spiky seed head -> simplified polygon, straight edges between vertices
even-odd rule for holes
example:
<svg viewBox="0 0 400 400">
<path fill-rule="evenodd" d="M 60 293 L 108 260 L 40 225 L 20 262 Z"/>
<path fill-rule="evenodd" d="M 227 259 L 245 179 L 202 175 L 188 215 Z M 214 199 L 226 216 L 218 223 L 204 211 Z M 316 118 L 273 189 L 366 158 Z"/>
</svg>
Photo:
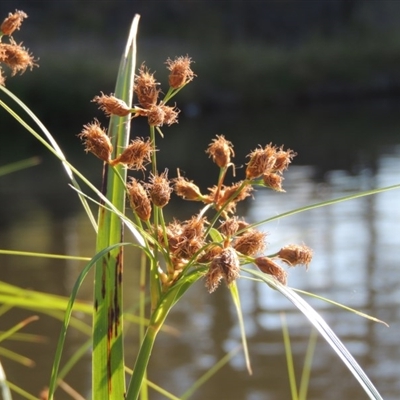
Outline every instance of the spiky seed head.
<svg viewBox="0 0 400 400">
<path fill-rule="evenodd" d="M 239 259 L 235 250 L 231 247 L 227 247 L 220 252 L 211 262 L 209 269 L 206 275 L 206 285 L 210 294 L 217 289 L 222 278 L 224 280 L 228 286 L 239 277 L 240 267 Z"/>
<path fill-rule="evenodd" d="M 108 116 L 112 115 L 116 115 L 121 117 L 129 115 L 131 112 L 131 110 L 124 101 L 119 99 L 112 95 L 111 96 L 105 95 L 102 92 L 101 96 L 95 96 L 92 101 L 97 103 L 102 111 Z"/>
<path fill-rule="evenodd" d="M 241 235 L 237 237 L 235 241 L 233 246 L 235 250 L 245 255 L 249 256 L 253 256 L 260 253 L 264 250 L 266 246 L 265 239 L 267 235 L 265 232 L 262 232 L 255 229 L 249 229 Z"/>
<path fill-rule="evenodd" d="M 132 209 L 138 216 L 141 220 L 146 221 L 150 220 L 151 212 L 151 203 L 146 191 L 142 184 L 137 180 L 135 178 L 131 178 L 130 182 L 127 185 L 128 194 L 130 203 Z"/>
<path fill-rule="evenodd" d="M 19 72 L 23 74 L 28 67 L 31 71 L 34 66 L 38 66 L 35 61 L 32 55 L 20 44 L 16 44 L 16 42 L 12 40 L 10 44 L 0 43 L 0 61 L 6 64 L 11 70 L 11 76 L 13 76 Z"/>
<path fill-rule="evenodd" d="M 270 275 L 274 276 L 278 281 L 284 285 L 286 285 L 287 281 L 287 274 L 285 270 L 271 259 L 269 257 L 263 256 L 255 259 L 254 262 L 259 269 L 263 272 Z"/>
<path fill-rule="evenodd" d="M 292 244 L 282 247 L 276 255 L 291 267 L 298 265 L 305 265 L 307 270 L 309 265 L 312 260 L 313 253 L 312 249 L 304 245 L 299 245 Z"/>
<path fill-rule="evenodd" d="M 155 205 L 161 208 L 165 206 L 169 202 L 172 189 L 169 182 L 168 177 L 168 170 L 166 170 L 159 175 L 157 174 L 155 175 L 151 174 L 150 179 L 150 183 L 147 183 L 146 186 L 149 192 L 150 197 L 154 205 Z"/>
<path fill-rule="evenodd" d="M 4 35 L 8 35 L 8 36 L 12 35 L 15 30 L 19 30 L 24 19 L 28 17 L 28 15 L 24 12 L 16 9 L 15 13 L 9 13 L 8 17 L 4 19 L 4 20 L 1 25 L 0 30 Z"/>
<path fill-rule="evenodd" d="M 166 62 L 167 68 L 170 72 L 169 77 L 169 86 L 172 88 L 177 89 L 185 85 L 194 79 L 195 75 L 193 71 L 191 70 L 190 65 L 192 61 L 190 57 L 186 56 L 181 56 L 171 60 L 169 57 Z"/>
<path fill-rule="evenodd" d="M 231 142 L 225 139 L 224 135 L 217 135 L 217 138 L 212 141 L 209 146 L 206 152 L 219 167 L 221 168 L 225 167 L 231 163 L 231 156 L 234 156 L 233 146 Z"/>
<path fill-rule="evenodd" d="M 275 161 L 276 147 L 269 143 L 264 149 L 258 148 L 251 152 L 248 156 L 250 159 L 247 165 L 246 170 L 246 178 L 249 179 L 259 178 L 262 174 L 271 169 Z"/>
<path fill-rule="evenodd" d="M 280 175 L 276 173 L 270 172 L 265 172 L 262 177 L 263 179 L 264 185 L 274 190 L 275 191 L 281 192 L 285 192 L 285 191 L 282 187 L 282 182 L 284 178 Z"/>
<path fill-rule="evenodd" d="M 139 74 L 135 78 L 135 85 L 134 90 L 138 98 L 139 103 L 143 108 L 148 109 L 155 105 L 157 103 L 160 90 L 156 88 L 159 84 L 155 79 L 153 74 L 150 73 L 148 68 L 143 64 L 142 64 L 139 70 Z"/>
<path fill-rule="evenodd" d="M 138 137 L 131 141 L 131 142 L 119 156 L 110 162 L 111 165 L 124 164 L 130 169 L 137 170 L 144 170 L 146 165 L 151 161 L 151 156 L 154 151 L 153 145 L 148 137 L 145 141 L 143 138 Z"/>
<path fill-rule="evenodd" d="M 91 152 L 97 157 L 105 162 L 110 162 L 111 156 L 113 151 L 113 147 L 109 138 L 109 137 L 105 131 L 100 125 L 99 121 L 95 118 L 94 121 L 85 125 L 84 126 L 82 132 L 78 136 L 83 142 L 85 149 L 86 153 Z"/>
<path fill-rule="evenodd" d="M 284 152 L 283 147 L 281 147 L 277 152 L 275 156 L 275 160 L 274 164 L 271 168 L 276 172 L 282 174 L 284 170 L 286 170 L 294 157 L 298 154 L 293 151 L 293 150 L 289 149 L 285 151 Z"/>
<path fill-rule="evenodd" d="M 164 105 L 161 105 L 161 107 L 164 113 L 164 118 L 162 124 L 165 124 L 169 126 L 173 124 L 178 122 L 178 115 L 180 111 L 175 107 L 168 106 Z"/>
<path fill-rule="evenodd" d="M 173 179 L 174 186 L 174 190 L 176 194 L 186 200 L 200 201 L 203 197 L 198 186 L 184 178 L 185 177 L 178 176 L 177 178 Z"/>
<path fill-rule="evenodd" d="M 238 218 L 239 217 L 236 216 L 229 218 L 222 223 L 221 224 L 219 228 L 219 231 L 224 234 L 224 235 L 229 237 L 234 236 L 239 229 L 239 223 Z"/>
</svg>

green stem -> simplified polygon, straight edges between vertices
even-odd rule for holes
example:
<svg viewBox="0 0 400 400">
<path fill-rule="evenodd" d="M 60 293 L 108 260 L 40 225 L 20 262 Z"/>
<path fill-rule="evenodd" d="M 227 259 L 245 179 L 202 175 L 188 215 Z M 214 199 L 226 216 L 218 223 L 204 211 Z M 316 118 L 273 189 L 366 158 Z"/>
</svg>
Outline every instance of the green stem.
<svg viewBox="0 0 400 400">
<path fill-rule="evenodd" d="M 125 399 L 126 400 L 137 400 L 138 397 L 141 390 L 142 384 L 145 377 L 152 350 L 158 333 L 163 325 L 167 316 L 173 305 L 177 289 L 169 291 L 168 295 L 164 296 L 156 310 L 154 310 L 147 329 L 138 354 L 133 371 L 133 373 Z"/>
</svg>

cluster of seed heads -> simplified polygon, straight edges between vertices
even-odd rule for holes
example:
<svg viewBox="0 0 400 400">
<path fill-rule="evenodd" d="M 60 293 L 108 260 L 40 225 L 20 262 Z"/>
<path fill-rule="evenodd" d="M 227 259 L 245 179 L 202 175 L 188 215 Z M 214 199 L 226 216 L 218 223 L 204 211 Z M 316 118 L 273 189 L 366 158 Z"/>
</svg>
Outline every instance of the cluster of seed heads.
<svg viewBox="0 0 400 400">
<path fill-rule="evenodd" d="M 281 261 L 291 267 L 301 264 L 308 266 L 312 258 L 312 250 L 303 245 L 286 245 L 278 253 L 268 256 L 263 254 L 266 247 L 266 234 L 250 225 L 236 213 L 237 204 L 252 195 L 255 185 L 261 185 L 282 193 L 283 174 L 297 153 L 271 144 L 257 148 L 249 153 L 244 178 L 227 186 L 224 182 L 229 168 L 235 171 L 233 144 L 222 135 L 216 136 L 205 151 L 220 170 L 216 184 L 203 193 L 196 184 L 181 176 L 178 169 L 177 177 L 170 180 L 167 169 L 160 173 L 154 167 L 156 147 L 154 139 L 135 137 L 125 149 L 114 149 L 109 136 L 98 120 L 94 119 L 91 123 L 86 124 L 79 135 L 85 147 L 85 151 L 93 154 L 111 167 L 122 165 L 131 170 L 141 171 L 145 176 L 149 164 L 153 165 L 152 171 L 147 174 L 147 179 L 141 180 L 131 176 L 126 184 L 126 190 L 130 205 L 140 224 L 144 223 L 149 235 L 153 238 L 152 246 L 164 256 L 165 267 L 158 269 L 159 278 L 165 289 L 172 285 L 186 269 L 200 267 L 205 270 L 205 281 L 209 292 L 213 292 L 223 279 L 228 286 L 239 277 L 241 265 L 253 263 L 262 271 L 273 276 L 284 285 L 287 280 L 287 273 L 277 261 Z M 157 130 L 163 137 L 160 127 L 177 123 L 179 111 L 175 106 L 170 106 L 166 103 L 196 76 L 191 68 L 192 60 L 187 55 L 165 61 L 169 72 L 169 90 L 162 100 L 160 85 L 147 67 L 142 64 L 134 81 L 134 88 L 137 104 L 131 107 L 113 95 L 98 94 L 93 100 L 107 116 L 146 118 L 150 127 Z M 22 10 L 8 15 L 0 26 L 0 63 L 10 67 L 12 76 L 37 66 L 33 57 L 22 45 L 15 42 L 12 36 L 27 16 Z M 173 220 L 167 224 L 163 220 L 156 224 L 150 222 L 153 213 L 165 207 L 170 201 L 172 192 L 184 200 L 195 201 L 203 204 L 199 213 L 184 221 Z M 217 214 L 209 221 L 206 215 L 211 209 Z M 0 84 L 4 85 L 4 77 L 0 66 Z M 2 37 L 8 37 L 8 44 L 1 41 Z"/>
</svg>

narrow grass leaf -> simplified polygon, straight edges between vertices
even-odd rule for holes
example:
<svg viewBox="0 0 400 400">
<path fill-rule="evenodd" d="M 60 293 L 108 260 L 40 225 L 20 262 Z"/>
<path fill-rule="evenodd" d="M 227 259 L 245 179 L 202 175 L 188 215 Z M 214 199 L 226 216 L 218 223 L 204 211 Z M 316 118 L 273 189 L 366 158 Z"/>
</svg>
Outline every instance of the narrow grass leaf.
<svg viewBox="0 0 400 400">
<path fill-rule="evenodd" d="M 245 360 L 247 369 L 249 374 L 252 375 L 252 371 L 247 342 L 245 329 L 243 315 L 241 307 L 239 292 L 237 286 L 236 281 L 233 281 L 229 287 L 232 298 L 236 311 L 238 319 L 241 336 L 242 343 Z"/>
<path fill-rule="evenodd" d="M 111 250 L 116 247 L 123 246 L 130 243 L 119 243 L 104 249 L 95 256 L 84 268 L 79 275 L 75 283 L 73 288 L 65 311 L 63 324 L 61 330 L 56 349 L 56 351 L 53 362 L 51 377 L 49 386 L 49 390 L 48 399 L 51 400 L 53 399 L 55 389 L 58 376 L 58 372 L 62 353 L 64 346 L 67 330 L 69 325 L 72 312 L 75 301 L 78 291 L 90 270 L 96 263 L 100 259 Z"/>
<path fill-rule="evenodd" d="M 297 387 L 295 372 L 294 367 L 292 351 L 289 332 L 285 315 L 284 313 L 281 313 L 282 330 L 284 342 L 285 351 L 289 380 L 291 395 L 292 400 L 298 400 Z"/>
<path fill-rule="evenodd" d="M 382 400 L 381 396 L 366 374 L 333 331 L 318 313 L 304 300 L 293 290 L 281 284 L 271 276 L 249 268 L 242 268 L 242 270 L 249 274 L 257 277 L 274 289 L 280 292 L 294 304 L 306 317 L 315 327 L 342 360 L 358 381 L 370 399 L 378 400 Z"/>
</svg>

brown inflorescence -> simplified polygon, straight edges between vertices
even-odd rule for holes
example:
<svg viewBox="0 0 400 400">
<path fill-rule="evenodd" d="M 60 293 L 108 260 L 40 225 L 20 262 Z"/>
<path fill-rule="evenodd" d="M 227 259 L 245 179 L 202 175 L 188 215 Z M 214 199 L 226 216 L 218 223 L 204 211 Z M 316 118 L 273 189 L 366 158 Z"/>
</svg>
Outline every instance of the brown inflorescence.
<svg viewBox="0 0 400 400">
<path fill-rule="evenodd" d="M 239 259 L 237 254 L 235 250 L 231 247 L 227 247 L 220 252 L 217 256 L 215 256 L 211 262 L 209 269 L 206 275 L 206 286 L 209 292 L 211 293 L 215 291 L 219 285 L 221 280 L 224 279 L 224 280 L 228 286 L 239 277 L 240 267 Z"/>
<path fill-rule="evenodd" d="M 100 159 L 108 163 L 110 161 L 113 149 L 111 142 L 107 134 L 103 128 L 101 128 L 99 121 L 95 118 L 94 122 L 84 125 L 82 132 L 77 136 L 82 140 L 84 144 L 86 153 L 91 152 Z"/>
<path fill-rule="evenodd" d="M 212 159 L 214 163 L 215 163 L 221 168 L 228 166 L 231 162 L 231 156 L 234 156 L 233 146 L 231 142 L 225 139 L 224 135 L 217 135 L 217 139 L 213 139 L 212 143 L 211 143 L 206 151 Z"/>
<path fill-rule="evenodd" d="M 172 88 L 177 89 L 185 85 L 194 79 L 195 75 L 191 69 L 190 65 L 192 61 L 190 57 L 186 56 L 182 56 L 176 58 L 172 60 L 168 58 L 166 62 L 168 70 L 170 71 L 169 78 L 169 86 Z"/>
<path fill-rule="evenodd" d="M 233 217 L 229 218 L 222 222 L 219 228 L 219 231 L 223 234 L 228 237 L 230 237 L 234 236 L 239 229 L 239 221 L 237 215 Z"/>
<path fill-rule="evenodd" d="M 282 182 L 284 178 L 280 175 L 276 173 L 270 172 L 268 172 L 263 174 L 262 179 L 263 177 L 263 182 L 265 186 L 279 192 L 285 192 L 282 188 Z"/>
<path fill-rule="evenodd" d="M 287 281 L 287 274 L 285 270 L 271 259 L 271 258 L 264 256 L 255 259 L 254 262 L 259 269 L 263 272 L 270 275 L 274 276 L 278 281 L 284 285 L 286 285 Z"/>
<path fill-rule="evenodd" d="M 130 203 L 132 209 L 138 216 L 141 220 L 146 221 L 150 220 L 151 212 L 151 203 L 146 191 L 143 185 L 139 181 L 132 177 L 130 181 L 127 185 L 128 195 Z"/>
<path fill-rule="evenodd" d="M 266 246 L 265 239 L 267 235 L 266 233 L 259 231 L 255 229 L 249 229 L 240 235 L 236 238 L 233 246 L 235 250 L 245 255 L 249 256 L 253 256 L 260 253 L 264 250 Z"/>
<path fill-rule="evenodd" d="M 277 254 L 279 258 L 290 266 L 305 265 L 307 270 L 309 265 L 312 260 L 313 252 L 310 248 L 304 245 L 297 245 L 292 244 L 282 247 Z"/>
<path fill-rule="evenodd" d="M 28 17 L 28 15 L 24 12 L 16 9 L 15 13 L 9 13 L 8 17 L 4 19 L 0 27 L 0 31 L 5 35 L 9 35 L 8 36 L 12 35 L 15 30 L 19 30 L 24 19 Z"/>
<path fill-rule="evenodd" d="M 168 177 L 168 170 L 166 170 L 159 175 L 157 174 L 155 175 L 151 174 L 150 179 L 150 183 L 147 183 L 146 186 L 153 204 L 161 208 L 168 204 L 170 197 L 172 189 L 169 182 Z"/>
<path fill-rule="evenodd" d="M 251 152 L 248 156 L 250 159 L 246 169 L 246 179 L 252 179 L 257 178 L 261 176 L 266 172 L 270 170 L 273 165 L 275 161 L 276 147 L 269 144 L 264 148 L 258 148 Z"/>
<path fill-rule="evenodd" d="M 13 76 L 19 72 L 22 74 L 29 68 L 32 70 L 34 66 L 37 66 L 33 57 L 21 44 L 17 44 L 12 40 L 10 44 L 0 43 L 0 61 L 7 65 L 11 70 L 11 75 Z"/>
<path fill-rule="evenodd" d="M 138 98 L 139 103 L 143 108 L 148 109 L 157 104 L 159 92 L 161 91 L 157 87 L 159 84 L 155 79 L 153 74 L 150 73 L 148 68 L 143 64 L 142 64 L 139 70 L 139 74 L 135 78 L 135 85 L 134 90 Z"/>
<path fill-rule="evenodd" d="M 151 154 L 155 151 L 149 138 L 146 140 L 138 137 L 131 141 L 131 142 L 119 156 L 110 162 L 111 165 L 124 164 L 130 169 L 137 170 L 144 170 L 146 165 L 151 161 Z"/>
<path fill-rule="evenodd" d="M 131 110 L 124 101 L 119 99 L 112 95 L 111 96 L 105 95 L 102 92 L 101 96 L 95 96 L 92 101 L 96 102 L 99 106 L 99 107 L 107 116 L 114 115 L 122 117 L 128 115 L 132 112 Z"/>
<path fill-rule="evenodd" d="M 180 197 L 187 200 L 200 201 L 204 198 L 200 191 L 199 187 L 192 182 L 183 177 L 179 176 L 173 179 L 174 189 L 175 193 Z"/>
<path fill-rule="evenodd" d="M 269 187 L 276 191 L 284 191 L 282 188 L 282 181 L 283 179 L 282 174 L 288 167 L 296 153 L 289 149 L 284 152 L 282 145 L 279 149 L 271 144 L 269 144 L 264 148 L 259 148 L 250 153 L 248 156 L 250 160 L 247 165 L 246 172 L 246 179 L 256 179 L 262 176 L 265 186 Z"/>
</svg>

